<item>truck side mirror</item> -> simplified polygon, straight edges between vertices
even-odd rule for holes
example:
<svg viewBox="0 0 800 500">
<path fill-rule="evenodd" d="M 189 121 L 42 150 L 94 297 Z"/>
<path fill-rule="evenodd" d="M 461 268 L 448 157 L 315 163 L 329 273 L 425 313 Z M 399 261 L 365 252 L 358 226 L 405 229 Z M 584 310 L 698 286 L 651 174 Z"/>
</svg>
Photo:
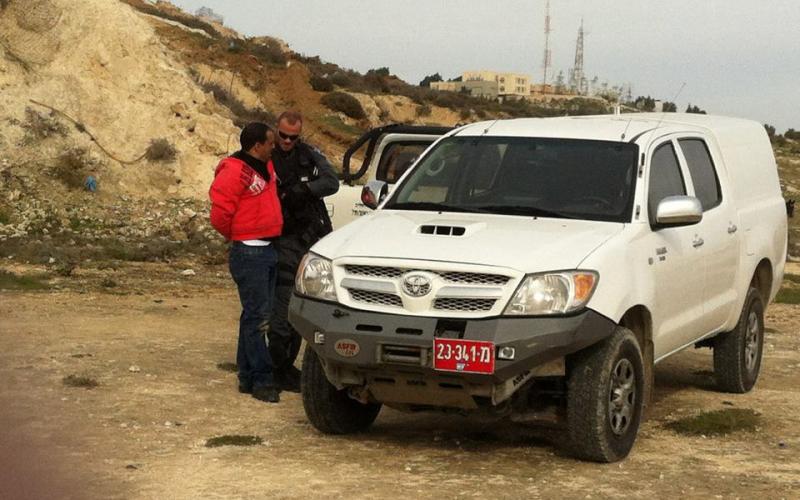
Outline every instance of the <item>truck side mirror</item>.
<svg viewBox="0 0 800 500">
<path fill-rule="evenodd" d="M 375 210 L 388 193 L 388 186 L 385 182 L 376 180 L 371 180 L 362 188 L 361 199 L 362 203 L 369 208 Z"/>
<path fill-rule="evenodd" d="M 703 212 L 702 206 L 700 202 L 696 197 L 690 196 L 670 196 L 661 200 L 658 204 L 656 214 L 656 228 L 675 227 L 692 225 L 698 223 L 702 220 Z"/>
</svg>

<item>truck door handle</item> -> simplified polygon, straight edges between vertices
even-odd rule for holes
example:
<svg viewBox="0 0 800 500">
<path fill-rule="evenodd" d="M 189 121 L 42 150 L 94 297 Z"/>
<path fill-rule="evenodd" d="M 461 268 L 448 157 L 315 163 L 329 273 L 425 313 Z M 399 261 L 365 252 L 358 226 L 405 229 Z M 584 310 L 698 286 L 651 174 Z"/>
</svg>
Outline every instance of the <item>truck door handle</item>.
<svg viewBox="0 0 800 500">
<path fill-rule="evenodd" d="M 735 224 L 731 224 L 728 228 L 727 232 L 729 233 L 727 234 L 735 234 L 738 229 L 738 228 Z"/>
<path fill-rule="evenodd" d="M 692 244 L 694 248 L 698 248 L 702 246 L 704 244 L 704 240 L 702 238 L 696 237 L 693 242 Z"/>
</svg>

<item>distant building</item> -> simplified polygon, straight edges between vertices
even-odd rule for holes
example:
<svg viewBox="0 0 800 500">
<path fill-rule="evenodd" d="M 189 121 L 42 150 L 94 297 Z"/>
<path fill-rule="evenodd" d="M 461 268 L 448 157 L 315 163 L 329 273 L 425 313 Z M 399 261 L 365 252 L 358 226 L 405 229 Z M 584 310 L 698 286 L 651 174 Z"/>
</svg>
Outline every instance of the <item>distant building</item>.
<svg viewBox="0 0 800 500">
<path fill-rule="evenodd" d="M 206 7 L 200 7 L 196 12 L 196 16 L 204 20 L 219 24 L 224 24 L 224 18 L 222 15 L 218 14 L 210 8 Z"/>
<path fill-rule="evenodd" d="M 462 78 L 465 82 L 472 81 L 493 82 L 497 83 L 497 92 L 499 97 L 525 97 L 530 94 L 531 76 L 523 74 L 497 72 L 484 70 L 479 71 L 467 71 L 462 74 Z"/>
<path fill-rule="evenodd" d="M 490 71 L 468 71 L 461 74 L 461 81 L 439 82 L 431 82 L 431 88 L 435 90 L 468 93 L 472 96 L 490 99 L 523 98 L 529 96 L 531 91 L 531 77 L 528 75 L 512 73 L 501 73 Z"/>
</svg>

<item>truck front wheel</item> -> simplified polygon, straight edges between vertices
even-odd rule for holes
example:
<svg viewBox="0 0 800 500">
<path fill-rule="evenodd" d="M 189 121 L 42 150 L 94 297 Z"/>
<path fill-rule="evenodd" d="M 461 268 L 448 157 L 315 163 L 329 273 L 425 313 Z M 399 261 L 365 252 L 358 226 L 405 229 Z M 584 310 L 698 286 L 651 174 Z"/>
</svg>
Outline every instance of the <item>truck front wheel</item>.
<svg viewBox="0 0 800 500">
<path fill-rule="evenodd" d="M 618 327 L 611 337 L 572 356 L 569 362 L 567 409 L 567 420 L 570 452 L 578 458 L 599 462 L 613 462 L 626 458 L 634 443 L 642 416 L 645 380 L 641 351 L 635 335 L 628 328 Z"/>
<path fill-rule="evenodd" d="M 338 390 L 327 379 L 322 365 L 317 354 L 307 345 L 304 355 L 301 377 L 301 390 L 304 409 L 309 420 L 316 429 L 327 434 L 348 434 L 358 432 L 366 429 L 374 422 L 381 408 L 381 404 L 363 404 L 349 397 L 346 390 Z"/>
<path fill-rule="evenodd" d="M 764 335 L 764 308 L 761 296 L 756 288 L 751 287 L 748 292 L 738 323 L 732 331 L 720 334 L 715 337 L 713 346 L 714 360 L 714 374 L 718 387 L 721 391 L 733 393 L 744 393 L 750 391 L 755 384 L 759 375 L 762 358 Z"/>
</svg>

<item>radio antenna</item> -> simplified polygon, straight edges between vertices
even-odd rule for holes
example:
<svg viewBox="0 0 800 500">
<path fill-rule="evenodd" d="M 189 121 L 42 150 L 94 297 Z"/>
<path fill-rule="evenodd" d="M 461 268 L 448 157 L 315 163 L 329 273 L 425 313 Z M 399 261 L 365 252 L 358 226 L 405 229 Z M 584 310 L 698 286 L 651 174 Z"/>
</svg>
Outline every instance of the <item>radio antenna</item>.
<svg viewBox="0 0 800 500">
<path fill-rule="evenodd" d="M 663 111 L 663 105 L 662 110 L 659 120 L 654 128 L 650 132 L 650 139 L 655 132 L 655 131 L 659 129 L 665 117 L 666 112 Z M 671 102 L 674 104 L 678 97 L 682 92 L 686 85 L 686 82 L 682 82 L 681 86 L 677 92 L 673 97 Z"/>
</svg>

